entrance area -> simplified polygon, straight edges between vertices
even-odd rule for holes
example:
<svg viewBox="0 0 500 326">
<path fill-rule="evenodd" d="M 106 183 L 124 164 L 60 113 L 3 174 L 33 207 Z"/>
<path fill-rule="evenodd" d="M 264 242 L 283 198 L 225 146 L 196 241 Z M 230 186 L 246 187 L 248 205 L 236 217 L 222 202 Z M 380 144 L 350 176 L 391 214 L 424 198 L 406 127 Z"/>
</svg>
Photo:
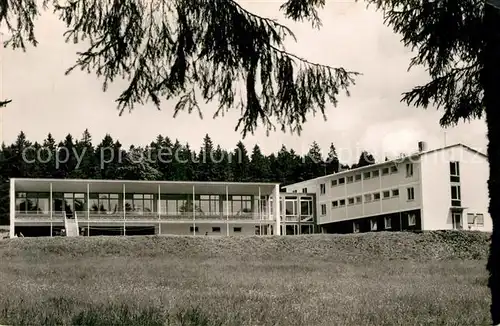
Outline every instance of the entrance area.
<svg viewBox="0 0 500 326">
<path fill-rule="evenodd" d="M 462 220 L 462 213 L 457 212 L 453 212 L 452 215 L 452 217 L 453 229 L 457 230 L 461 230 L 463 229 Z"/>
</svg>

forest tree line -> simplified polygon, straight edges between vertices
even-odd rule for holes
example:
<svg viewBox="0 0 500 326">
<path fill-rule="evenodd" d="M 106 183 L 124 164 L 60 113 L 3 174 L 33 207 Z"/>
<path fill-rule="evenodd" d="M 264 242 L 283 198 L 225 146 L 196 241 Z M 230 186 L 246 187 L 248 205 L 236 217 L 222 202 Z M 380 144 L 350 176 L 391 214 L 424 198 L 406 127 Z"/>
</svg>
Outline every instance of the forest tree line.
<svg viewBox="0 0 500 326">
<path fill-rule="evenodd" d="M 313 142 L 307 154 L 301 155 L 283 145 L 277 153 L 264 154 L 257 143 L 249 150 L 240 140 L 233 149 L 224 149 L 213 142 L 209 135 L 205 136 L 199 149 L 192 148 L 188 143 L 182 143 L 178 140 L 172 141 L 169 137 L 160 135 L 147 146 L 131 146 L 127 149 L 117 140 L 107 133 L 100 143 L 94 146 L 90 132 L 86 129 L 79 140 L 69 133 L 62 141 L 56 141 L 50 133 L 42 143 L 29 141 L 24 132 L 20 132 L 15 142 L 9 145 L 3 144 L 0 153 L 0 175 L 2 180 L 0 187 L 0 224 L 9 224 L 9 178 L 55 178 L 147 180 L 206 181 L 261 182 L 279 182 L 282 186 L 337 172 L 341 170 L 350 169 L 375 163 L 374 156 L 363 150 L 357 163 L 350 166 L 339 161 L 334 143 L 330 145 L 327 155 L 323 155 L 320 147 L 317 142 Z"/>
</svg>

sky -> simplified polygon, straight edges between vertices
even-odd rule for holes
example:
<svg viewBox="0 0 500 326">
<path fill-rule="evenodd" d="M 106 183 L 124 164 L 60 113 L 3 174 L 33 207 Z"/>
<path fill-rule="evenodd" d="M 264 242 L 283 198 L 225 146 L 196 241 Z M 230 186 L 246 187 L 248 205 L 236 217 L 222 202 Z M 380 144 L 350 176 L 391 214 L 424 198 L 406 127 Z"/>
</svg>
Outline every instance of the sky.
<svg viewBox="0 0 500 326">
<path fill-rule="evenodd" d="M 337 107 L 326 106 L 327 122 L 320 116 L 309 118 L 300 135 L 275 131 L 266 136 L 264 128 L 259 128 L 255 134 L 247 136 L 242 142 L 250 149 L 257 143 L 264 153 L 277 152 L 283 145 L 304 154 L 315 140 L 327 154 L 330 143 L 334 143 L 343 162 L 351 163 L 357 159 L 361 150 L 368 150 L 378 159 L 416 151 L 418 140 L 427 142 L 429 149 L 460 142 L 486 153 L 486 126 L 483 120 L 461 123 L 453 128 L 443 129 L 438 125 L 442 112 L 433 108 L 425 109 L 412 107 L 400 102 L 401 94 L 414 86 L 425 84 L 430 78 L 421 66 L 408 71 L 408 65 L 413 54 L 400 43 L 400 37 L 383 24 L 382 15 L 362 2 L 330 0 L 320 14 L 323 24 L 320 30 L 313 29 L 309 22 L 295 23 L 285 19 L 278 9 L 282 1 L 240 1 L 242 6 L 251 11 L 269 18 L 274 18 L 290 27 L 297 37 L 297 43 L 292 40 L 286 43 L 286 50 L 312 61 L 363 73 L 357 79 L 349 97 L 340 96 Z M 164 101 L 159 112 L 153 105 L 137 106 L 133 112 L 118 116 L 115 100 L 127 85 L 126 81 L 116 81 L 106 92 L 102 92 L 102 82 L 94 75 L 76 70 L 68 76 L 64 75 L 65 70 L 75 62 L 78 45 L 64 43 L 64 27 L 54 14 L 46 12 L 36 21 L 36 33 L 39 44 L 36 48 L 31 47 L 26 51 L 0 48 L 0 99 L 12 99 L 12 103 L 2 109 L 1 133 L 3 141 L 10 144 L 22 129 L 31 141 L 43 141 L 49 132 L 59 141 L 69 133 L 79 138 L 84 130 L 88 128 L 96 144 L 108 133 L 127 147 L 131 144 L 148 145 L 159 134 L 188 143 L 194 148 L 199 148 L 206 133 L 215 143 L 226 149 L 233 148 L 241 138 L 240 131 L 234 131 L 240 111 L 236 109 L 223 117 L 212 119 L 216 104 L 210 103 L 201 107 L 206 113 L 202 121 L 195 111 L 190 116 L 186 111 L 173 118 L 174 101 Z"/>
</svg>

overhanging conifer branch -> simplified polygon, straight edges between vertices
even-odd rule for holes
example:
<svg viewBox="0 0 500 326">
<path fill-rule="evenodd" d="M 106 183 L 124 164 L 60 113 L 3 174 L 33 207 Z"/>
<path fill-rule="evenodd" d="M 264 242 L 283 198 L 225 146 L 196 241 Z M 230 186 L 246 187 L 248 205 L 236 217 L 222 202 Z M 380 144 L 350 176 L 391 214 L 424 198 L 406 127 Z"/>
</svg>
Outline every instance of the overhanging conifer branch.
<svg viewBox="0 0 500 326">
<path fill-rule="evenodd" d="M 78 53 L 77 63 L 69 69 L 68 73 L 77 68 L 95 74 L 103 80 L 103 89 L 118 78 L 126 78 L 130 83 L 117 99 L 119 113 L 132 110 L 137 104 L 152 102 L 160 109 L 163 99 L 179 99 L 174 114 L 182 110 L 191 111 L 195 109 L 201 114 L 203 110 L 197 98 L 219 103 L 215 116 L 221 115 L 226 111 L 237 108 L 242 109 L 242 115 L 235 129 L 241 128 L 243 135 L 254 132 L 259 123 L 268 131 L 277 129 L 274 124 L 294 132 L 300 132 L 303 124 L 309 115 L 319 112 L 324 116 L 327 103 L 336 104 L 339 93 L 344 92 L 348 95 L 348 88 L 353 84 L 356 73 L 333 67 L 310 62 L 285 50 L 283 45 L 285 38 L 295 36 L 285 25 L 249 12 L 233 0 L 92 0 L 52 1 L 44 0 L 44 6 L 50 3 L 67 28 L 66 39 L 76 43 L 83 41 L 89 42 L 88 50 Z M 35 0 L 4 0 L 9 5 L 1 10 L 0 21 L 6 21 L 12 36 L 9 45 L 25 49 L 27 43 L 36 44 L 33 21 L 39 13 Z M 289 1 L 282 7 L 293 20 L 306 17 L 295 10 L 304 8 L 298 1 Z M 311 1 L 316 5 L 321 5 L 324 1 Z M 14 24 L 13 16 L 22 18 Z M 309 7 L 307 13 L 312 14 L 314 7 Z"/>
</svg>

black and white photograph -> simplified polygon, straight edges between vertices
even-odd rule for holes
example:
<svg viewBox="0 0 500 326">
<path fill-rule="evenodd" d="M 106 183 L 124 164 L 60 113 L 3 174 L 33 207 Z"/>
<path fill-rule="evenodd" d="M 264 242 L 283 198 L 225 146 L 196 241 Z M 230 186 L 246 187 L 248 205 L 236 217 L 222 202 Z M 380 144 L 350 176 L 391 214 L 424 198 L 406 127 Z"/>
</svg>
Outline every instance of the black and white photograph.
<svg viewBox="0 0 500 326">
<path fill-rule="evenodd" d="M 500 0 L 0 0 L 0 321 L 0 326 L 62 325 L 73 326 L 374 326 L 411 325 L 500 326 Z"/>
</svg>

